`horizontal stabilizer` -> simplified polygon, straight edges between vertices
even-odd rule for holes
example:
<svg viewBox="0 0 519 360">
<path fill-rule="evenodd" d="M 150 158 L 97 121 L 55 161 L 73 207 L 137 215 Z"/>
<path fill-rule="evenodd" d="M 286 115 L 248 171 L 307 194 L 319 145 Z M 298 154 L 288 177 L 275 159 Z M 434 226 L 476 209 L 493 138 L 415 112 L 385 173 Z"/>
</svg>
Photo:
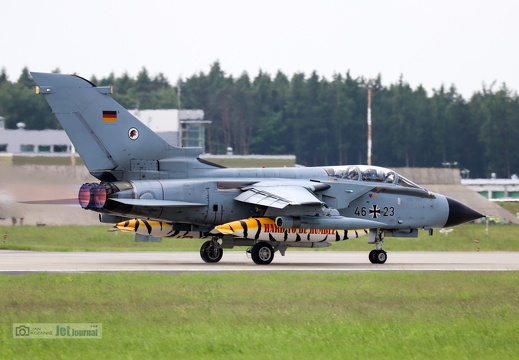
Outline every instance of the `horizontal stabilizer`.
<svg viewBox="0 0 519 360">
<path fill-rule="evenodd" d="M 207 206 L 206 204 L 178 201 L 165 200 L 147 199 L 138 199 L 116 198 L 110 198 L 109 200 L 121 203 L 127 205 L 135 206 L 156 207 L 200 207 Z"/>
<path fill-rule="evenodd" d="M 76 198 L 70 198 L 66 199 L 41 200 L 19 201 L 19 203 L 25 204 L 38 205 L 78 205 L 78 199 Z"/>
</svg>

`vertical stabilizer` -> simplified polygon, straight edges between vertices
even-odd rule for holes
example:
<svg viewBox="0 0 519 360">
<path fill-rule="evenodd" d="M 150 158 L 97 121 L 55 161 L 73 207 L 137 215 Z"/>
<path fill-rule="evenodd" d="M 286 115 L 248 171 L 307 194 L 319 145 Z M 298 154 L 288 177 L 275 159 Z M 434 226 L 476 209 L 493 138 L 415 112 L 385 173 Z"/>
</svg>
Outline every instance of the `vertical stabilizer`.
<svg viewBox="0 0 519 360">
<path fill-rule="evenodd" d="M 74 145 L 91 174 L 102 180 L 110 181 L 144 177 L 143 173 L 151 174 L 147 178 L 160 177 L 159 160 L 169 158 L 194 159 L 201 153 L 201 149 L 187 149 L 171 146 L 126 110 L 110 96 L 111 92 L 111 87 L 98 87 L 89 81 L 78 76 L 72 75 L 41 73 L 31 73 L 37 85 L 37 92 L 43 95 Z"/>
</svg>

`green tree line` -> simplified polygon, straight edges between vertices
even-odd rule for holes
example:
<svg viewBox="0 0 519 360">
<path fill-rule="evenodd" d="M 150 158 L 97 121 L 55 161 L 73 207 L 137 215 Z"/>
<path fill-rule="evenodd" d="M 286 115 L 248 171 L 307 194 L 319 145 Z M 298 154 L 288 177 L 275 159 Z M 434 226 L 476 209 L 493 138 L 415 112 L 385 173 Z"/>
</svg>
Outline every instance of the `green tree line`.
<svg viewBox="0 0 519 360">
<path fill-rule="evenodd" d="M 214 62 L 207 73 L 201 72 L 172 84 L 162 73 L 151 76 L 144 66 L 134 79 L 126 73 L 117 78 L 113 73 L 103 79 L 94 77 L 89 80 L 98 85 L 113 85 L 115 90 L 114 98 L 126 108 L 152 109 L 169 108 L 204 109 L 206 119 L 213 121 L 207 130 L 206 151 L 215 154 L 225 153 L 227 147 L 232 147 L 235 154 L 296 154 L 298 163 L 310 166 L 361 163 L 367 162 L 367 88 L 372 86 L 373 154 L 371 163 L 382 166 L 442 167 L 442 163 L 457 163 L 456 167 L 470 170 L 470 177 L 489 177 L 492 172 L 501 178 L 519 174 L 519 96 L 503 84 L 496 90 L 493 85 L 477 91 L 468 99 L 464 99 L 453 86 L 436 89 L 429 93 L 421 86 L 413 88 L 402 78 L 396 83 L 383 86 L 381 77 L 369 80 L 362 77 L 352 77 L 349 72 L 326 79 L 314 71 L 310 74 L 296 73 L 290 78 L 280 71 L 273 75 L 260 71 L 253 79 L 245 72 L 239 77 L 228 76 L 218 62 Z M 6 128 L 16 128 L 17 122 L 24 122 L 27 129 L 60 128 L 42 97 L 34 95 L 34 84 L 26 68 L 16 82 L 9 81 L 4 68 L 0 74 L 0 115 L 6 118 Z"/>
</svg>

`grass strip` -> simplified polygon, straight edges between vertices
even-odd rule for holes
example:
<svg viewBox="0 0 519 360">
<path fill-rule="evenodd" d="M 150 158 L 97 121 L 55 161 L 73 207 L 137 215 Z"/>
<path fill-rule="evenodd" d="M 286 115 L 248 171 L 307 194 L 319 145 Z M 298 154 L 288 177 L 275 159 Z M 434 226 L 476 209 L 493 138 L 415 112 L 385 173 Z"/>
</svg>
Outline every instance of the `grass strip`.
<svg viewBox="0 0 519 360">
<path fill-rule="evenodd" d="M 175 275 L 140 273 L 89 274 L 37 274 L 13 276 L 0 276 L 0 312 L 2 316 L 0 331 L 0 349 L 3 358 L 75 358 L 79 359 L 104 358 L 256 359 L 261 358 L 291 359 L 401 358 L 442 359 L 476 358 L 481 359 L 513 359 L 519 354 L 519 311 L 518 272 L 500 273 L 400 273 L 336 273 L 314 274 L 280 273 L 185 274 Z M 64 339 L 13 339 L 12 324 L 22 322 L 45 323 L 97 322 L 103 324 L 103 338 L 94 340 Z"/>
<path fill-rule="evenodd" d="M 146 243 L 133 241 L 133 233 L 115 232 L 109 232 L 110 226 L 99 226 L 0 226 L 0 236 L 5 235 L 7 240 L 0 239 L 0 249 L 24 250 L 59 251 L 198 251 L 204 240 L 194 239 L 171 239 L 165 238 L 160 242 Z M 384 248 L 389 251 L 519 251 L 519 240 L 516 236 L 519 232 L 519 226 L 513 225 L 495 225 L 487 227 L 483 225 L 470 224 L 457 227 L 451 232 L 447 234 L 443 234 L 437 231 L 430 237 L 426 231 L 419 231 L 419 238 L 386 238 Z M 339 242 L 334 242 L 332 246 L 318 251 L 370 251 L 374 246 L 367 244 L 367 235 L 356 239 Z M 235 248 L 240 251 L 245 248 Z"/>
</svg>

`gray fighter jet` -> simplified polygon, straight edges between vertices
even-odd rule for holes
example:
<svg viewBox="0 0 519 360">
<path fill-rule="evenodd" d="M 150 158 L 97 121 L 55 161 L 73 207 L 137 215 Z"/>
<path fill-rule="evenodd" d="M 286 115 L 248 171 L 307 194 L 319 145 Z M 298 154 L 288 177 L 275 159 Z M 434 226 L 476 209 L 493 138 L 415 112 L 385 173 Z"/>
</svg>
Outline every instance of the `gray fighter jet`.
<svg viewBox="0 0 519 360">
<path fill-rule="evenodd" d="M 187 237 L 208 238 L 199 251 L 203 260 L 212 264 L 221 260 L 223 249 L 246 245 L 255 264 L 270 264 L 277 250 L 283 255 L 288 247 L 325 247 L 334 242 L 366 235 L 375 248 L 369 255 L 371 263 L 384 264 L 388 254 L 381 248 L 384 237 L 417 237 L 419 228 L 433 233 L 431 229 L 449 227 L 478 219 L 483 215 L 453 199 L 428 191 L 393 171 L 382 167 L 356 165 L 320 167 L 243 169 L 225 168 L 200 159 L 201 148 L 182 148 L 171 146 L 132 115 L 111 97 L 111 87 L 100 87 L 77 75 L 31 73 L 37 85 L 37 93 L 43 95 L 82 158 L 90 173 L 101 182 L 83 185 L 79 192 L 79 202 L 82 207 L 99 213 L 101 222 L 118 223 L 118 228 L 135 231 L 137 236 L 162 237 Z"/>
</svg>

